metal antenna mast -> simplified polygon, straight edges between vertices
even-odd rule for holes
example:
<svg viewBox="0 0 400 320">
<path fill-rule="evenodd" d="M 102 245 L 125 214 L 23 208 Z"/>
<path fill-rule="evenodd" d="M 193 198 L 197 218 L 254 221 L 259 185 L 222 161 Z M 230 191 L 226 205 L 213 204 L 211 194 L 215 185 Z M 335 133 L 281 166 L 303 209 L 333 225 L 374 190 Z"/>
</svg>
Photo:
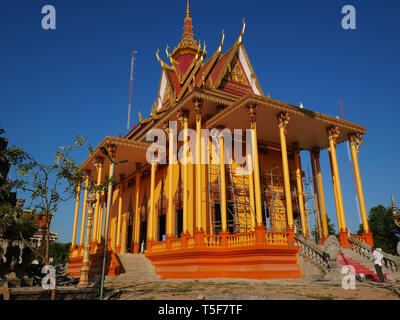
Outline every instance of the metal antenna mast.
<svg viewBox="0 0 400 320">
<path fill-rule="evenodd" d="M 132 50 L 131 70 L 130 77 L 130 82 L 129 101 L 128 112 L 127 129 L 127 133 L 129 133 L 131 124 L 130 125 L 131 117 L 131 111 L 132 93 L 133 82 L 134 66 L 134 62 L 135 58 L 134 56 L 137 51 Z"/>
</svg>

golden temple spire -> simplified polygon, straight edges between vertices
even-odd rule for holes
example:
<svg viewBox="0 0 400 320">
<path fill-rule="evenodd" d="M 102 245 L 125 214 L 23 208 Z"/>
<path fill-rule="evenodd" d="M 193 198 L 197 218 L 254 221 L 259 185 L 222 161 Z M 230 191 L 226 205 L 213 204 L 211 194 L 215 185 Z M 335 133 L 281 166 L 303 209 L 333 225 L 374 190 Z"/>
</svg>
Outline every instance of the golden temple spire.
<svg viewBox="0 0 400 320">
<path fill-rule="evenodd" d="M 172 56 L 176 61 L 180 55 L 189 54 L 195 56 L 198 49 L 198 46 L 194 38 L 193 28 L 191 15 L 190 11 L 189 0 L 187 0 L 187 4 L 186 13 L 184 21 L 183 35 L 182 36 L 181 41 L 172 53 Z"/>
<path fill-rule="evenodd" d="M 191 18 L 190 12 L 189 1 L 190 0 L 187 0 L 187 7 L 186 14 L 186 18 Z"/>
<path fill-rule="evenodd" d="M 397 207 L 394 200 L 393 194 L 391 195 L 392 205 L 392 209 L 393 215 L 396 215 L 397 213 Z"/>
</svg>

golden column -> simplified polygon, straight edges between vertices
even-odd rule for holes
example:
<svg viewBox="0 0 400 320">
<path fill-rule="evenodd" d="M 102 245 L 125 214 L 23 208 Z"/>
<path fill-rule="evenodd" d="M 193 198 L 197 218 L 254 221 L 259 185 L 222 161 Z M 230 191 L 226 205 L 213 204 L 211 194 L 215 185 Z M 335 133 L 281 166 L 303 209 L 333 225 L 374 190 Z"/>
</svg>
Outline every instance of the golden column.
<svg viewBox="0 0 400 320">
<path fill-rule="evenodd" d="M 255 207 L 254 192 L 254 188 L 253 169 L 252 162 L 251 153 L 247 154 L 248 174 L 249 194 L 249 200 L 251 216 L 251 227 L 253 231 L 256 225 L 256 216 Z"/>
<path fill-rule="evenodd" d="M 110 235 L 106 235 L 106 232 L 110 233 L 110 228 L 106 227 L 109 225 L 110 217 L 112 213 L 112 208 L 111 210 L 113 198 L 113 194 L 111 194 L 111 196 L 108 195 L 106 210 L 105 214 L 104 235 L 104 239 L 108 239 L 109 244 L 111 240 L 109 236 Z M 115 159 L 117 150 L 117 146 L 114 144 L 109 144 L 106 146 L 109 156 L 114 163 Z M 109 173 L 109 178 L 111 181 L 112 177 L 112 166 L 110 162 Z M 110 191 L 110 184 L 109 185 L 107 193 L 107 195 Z M 106 214 L 109 212 L 109 215 Z"/>
<path fill-rule="evenodd" d="M 313 181 L 314 195 L 315 202 L 317 213 L 317 217 L 318 235 L 319 241 L 323 241 L 322 221 L 321 216 L 320 202 L 318 186 L 315 165 L 315 161 L 313 152 L 310 149 L 310 156 L 312 172 Z"/>
<path fill-rule="evenodd" d="M 81 183 L 80 181 L 78 185 L 76 188 L 76 194 L 77 194 L 76 198 L 76 202 L 74 219 L 73 232 L 71 248 L 75 248 L 76 242 L 76 234 L 78 221 L 79 211 L 80 199 L 81 187 Z"/>
<path fill-rule="evenodd" d="M 208 154 L 209 156 L 208 149 L 208 144 L 207 139 L 204 135 L 201 138 L 202 152 L 201 150 L 202 155 L 201 160 L 202 158 L 201 171 L 202 177 L 201 182 L 202 190 L 202 225 L 204 229 L 205 233 L 209 234 L 210 224 L 210 220 L 208 216 L 207 218 L 207 203 L 209 203 L 208 195 L 206 186 L 208 181 L 207 170 Z"/>
<path fill-rule="evenodd" d="M 257 105 L 247 105 L 247 110 L 249 115 L 251 134 L 252 147 L 253 161 L 254 180 L 255 192 L 255 198 L 256 218 L 257 226 L 263 226 L 262 217 L 261 194 L 261 183 L 259 170 L 258 147 L 257 131 L 256 122 L 256 111 Z"/>
<path fill-rule="evenodd" d="M 370 231 L 368 221 L 363 192 L 359 167 L 358 160 L 358 155 L 359 149 L 363 142 L 362 135 L 358 134 L 353 134 L 349 136 L 352 157 L 353 161 L 357 187 L 361 213 L 363 225 L 363 235 L 367 244 L 373 247 L 373 235 Z"/>
<path fill-rule="evenodd" d="M 341 228 L 339 231 L 339 240 L 342 247 L 348 247 L 351 245 L 348 241 L 348 231 L 346 225 L 341 187 L 338 168 L 336 152 L 336 141 L 339 136 L 340 132 L 338 126 L 332 126 L 328 128 L 327 127 L 327 131 L 329 139 L 330 151 L 332 163 L 333 175 L 335 180 L 337 201 L 338 205 L 341 224 Z"/>
<path fill-rule="evenodd" d="M 176 163 L 175 144 L 174 146 L 175 138 L 175 134 L 173 128 L 169 126 L 169 122 L 164 123 L 164 130 L 169 138 L 168 148 L 169 152 L 168 177 L 168 205 L 166 221 L 167 222 L 166 229 L 166 238 L 167 248 L 170 249 L 172 245 L 172 239 L 174 238 L 174 234 L 173 229 L 175 217 L 174 204 L 173 184 L 174 178 L 174 167 Z"/>
<path fill-rule="evenodd" d="M 254 181 L 255 201 L 256 223 L 255 231 L 256 243 L 260 244 L 264 244 L 266 240 L 265 238 L 266 232 L 266 228 L 263 224 L 262 217 L 261 194 L 261 183 L 259 165 L 258 148 L 257 129 L 256 122 L 257 106 L 254 104 L 250 104 L 246 106 L 249 117 L 251 133 L 251 138 L 253 161 L 252 167 L 253 169 Z"/>
<path fill-rule="evenodd" d="M 305 208 L 304 203 L 304 195 L 302 179 L 302 173 L 301 164 L 300 151 L 299 144 L 294 142 L 293 146 L 295 165 L 296 182 L 297 186 L 298 200 L 300 213 L 301 221 L 303 236 L 308 239 L 308 226 Z"/>
<path fill-rule="evenodd" d="M 290 182 L 290 177 L 288 161 L 287 153 L 286 138 L 286 129 L 290 121 L 290 115 L 287 113 L 280 113 L 277 117 L 278 121 L 280 137 L 281 149 L 282 160 L 284 180 L 287 216 L 287 221 L 288 223 L 287 230 L 289 234 L 288 239 L 288 243 L 292 243 L 295 242 L 294 236 L 294 227 L 292 205 L 292 200 Z"/>
<path fill-rule="evenodd" d="M 180 110 L 178 114 L 178 118 L 184 131 L 183 152 L 183 158 L 181 161 L 183 168 L 183 229 L 182 236 L 185 237 L 189 235 L 188 226 L 188 168 L 188 163 L 189 159 L 188 154 L 188 123 L 189 111 L 185 110 Z"/>
<path fill-rule="evenodd" d="M 221 233 L 226 233 L 227 231 L 227 218 L 226 195 L 226 189 L 225 166 L 225 153 L 224 142 L 223 127 L 218 127 L 219 133 L 219 152 L 220 158 L 219 156 L 220 164 L 220 208 L 221 212 L 222 228 Z"/>
<path fill-rule="evenodd" d="M 86 238 L 84 247 L 84 251 L 81 270 L 80 279 L 78 286 L 81 287 L 85 287 L 89 285 L 89 272 L 90 260 L 91 238 L 92 229 L 93 215 L 93 206 L 96 201 L 94 194 L 92 193 L 87 201 L 88 207 L 88 216 L 87 227 Z"/>
<path fill-rule="evenodd" d="M 202 198 L 201 185 L 201 117 L 202 105 L 203 103 L 201 99 L 194 98 L 193 101 L 196 119 L 196 157 L 195 161 L 196 161 L 195 165 L 196 171 L 196 231 L 204 231 L 202 224 L 202 205 L 201 196 Z"/>
<path fill-rule="evenodd" d="M 80 236 L 80 241 L 79 243 L 82 248 L 83 248 L 85 243 L 84 240 L 85 233 L 86 217 L 87 207 L 88 191 L 90 183 L 90 170 L 87 170 L 85 175 L 84 194 L 83 207 L 82 218 Z"/>
<path fill-rule="evenodd" d="M 155 236 L 156 232 L 155 227 L 156 229 L 156 223 L 155 218 L 156 220 L 155 199 L 155 186 L 156 168 L 158 163 L 156 159 L 152 159 L 151 166 L 151 173 L 150 194 L 150 211 L 148 219 L 148 226 L 147 243 L 147 247 L 149 251 L 151 251 L 152 243 L 156 241 Z"/>
<path fill-rule="evenodd" d="M 96 194 L 96 203 L 94 220 L 93 229 L 93 240 L 96 241 L 98 240 L 98 230 L 97 232 L 99 221 L 99 214 L 101 203 L 100 199 L 101 195 L 101 191 L 97 191 Z M 102 157 L 96 157 L 94 163 L 95 168 L 96 166 L 97 172 L 97 181 L 96 185 L 97 187 L 101 185 L 102 177 L 102 171 L 104 162 L 104 158 Z"/>
<path fill-rule="evenodd" d="M 196 246 L 203 246 L 204 242 L 205 229 L 205 225 L 203 225 L 203 213 L 202 206 L 203 208 L 202 199 L 202 153 L 201 151 L 202 147 L 201 130 L 202 125 L 201 121 L 202 117 L 201 116 L 203 103 L 202 99 L 194 98 L 193 101 L 195 113 L 196 121 L 196 150 L 195 167 L 196 173 L 195 177 L 196 185 L 196 217 L 195 240 Z"/>
<path fill-rule="evenodd" d="M 134 225 L 133 239 L 132 243 L 133 253 L 137 253 L 139 252 L 140 230 L 141 219 L 139 210 L 140 204 L 139 205 L 140 197 L 141 173 L 141 165 L 140 163 L 136 163 L 135 194 L 135 204 Z M 126 224 L 126 217 L 124 217 L 124 221 Z M 124 244 L 123 245 L 121 249 L 123 248 Z"/>
<path fill-rule="evenodd" d="M 123 200 L 124 184 L 125 177 L 122 173 L 120 176 L 120 182 L 118 192 L 118 215 L 117 222 L 116 237 L 114 237 L 116 243 L 115 245 L 117 253 L 126 253 L 126 250 L 123 252 L 121 252 L 121 237 L 122 217 L 122 204 Z M 126 238 L 125 236 L 124 242 L 126 243 Z M 126 223 L 124 227 L 126 228 Z M 126 248 L 126 244 L 125 247 Z"/>
<path fill-rule="evenodd" d="M 102 231 L 104 219 L 104 207 L 106 195 L 105 191 L 104 190 L 101 194 L 100 199 L 100 203 L 101 205 L 99 209 L 99 213 L 97 229 L 97 234 L 96 238 L 98 243 L 100 244 L 101 243 Z"/>
<path fill-rule="evenodd" d="M 208 173 L 208 178 L 210 181 L 211 183 L 212 178 L 210 174 L 211 170 L 212 169 L 214 164 L 213 161 L 213 155 L 214 151 L 212 139 L 211 140 L 209 136 L 208 141 L 208 165 L 210 168 L 209 172 Z M 214 235 L 215 233 L 215 226 L 213 223 L 212 205 L 211 201 L 208 202 L 209 218 L 209 235 Z M 207 190 L 208 192 L 208 187 Z"/>
<path fill-rule="evenodd" d="M 324 193 L 320 163 L 320 148 L 316 147 L 312 149 L 312 150 L 315 162 L 318 186 L 320 203 L 321 215 L 322 219 L 323 237 L 324 244 L 326 240 L 329 236 L 328 231 L 328 227 L 326 209 L 325 202 Z"/>
<path fill-rule="evenodd" d="M 329 146 L 328 150 L 330 165 L 331 171 L 331 175 L 333 188 L 334 194 L 335 206 L 337 214 L 338 227 L 338 231 L 342 229 L 340 213 L 340 208 L 338 202 L 337 192 L 335 178 L 333 172 L 334 172 L 333 167 L 332 161 L 331 150 Z"/>
</svg>

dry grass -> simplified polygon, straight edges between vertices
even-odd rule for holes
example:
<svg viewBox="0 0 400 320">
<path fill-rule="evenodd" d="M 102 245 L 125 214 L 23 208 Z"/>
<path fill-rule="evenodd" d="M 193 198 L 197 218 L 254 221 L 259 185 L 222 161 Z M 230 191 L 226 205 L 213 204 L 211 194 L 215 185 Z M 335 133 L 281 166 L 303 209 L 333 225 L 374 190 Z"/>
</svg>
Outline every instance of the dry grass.
<svg viewBox="0 0 400 320">
<path fill-rule="evenodd" d="M 291 299 L 302 299 L 325 300 L 399 300 L 399 297 L 392 288 L 368 283 L 357 283 L 356 290 L 344 290 L 339 283 L 319 283 L 310 281 L 298 280 L 276 280 L 254 281 L 245 281 L 241 280 L 235 281 L 230 280 L 184 281 L 161 280 L 156 282 L 147 282 L 113 283 L 105 286 L 109 289 L 121 289 L 123 293 L 119 298 L 123 300 L 195 300 L 201 295 L 207 297 L 217 297 L 221 295 L 222 299 L 228 298 L 232 300 L 242 298 L 247 296 L 256 297 L 263 299 L 268 299 L 276 297 L 283 299 L 287 296 Z"/>
</svg>

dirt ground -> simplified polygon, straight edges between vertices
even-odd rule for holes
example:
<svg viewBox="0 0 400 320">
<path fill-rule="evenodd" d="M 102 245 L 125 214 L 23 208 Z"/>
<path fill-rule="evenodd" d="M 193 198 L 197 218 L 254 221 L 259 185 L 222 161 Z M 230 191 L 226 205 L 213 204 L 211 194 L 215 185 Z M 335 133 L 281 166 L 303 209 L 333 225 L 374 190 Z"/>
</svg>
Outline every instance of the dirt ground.
<svg viewBox="0 0 400 320">
<path fill-rule="evenodd" d="M 251 280 L 213 279 L 211 280 L 162 280 L 154 282 L 118 282 L 106 284 L 106 290 L 108 291 L 110 299 L 123 300 L 400 300 L 400 283 L 396 282 L 387 282 L 382 284 L 375 282 L 356 282 L 356 289 L 343 289 L 341 283 L 337 283 L 325 281 L 285 280 L 269 280 L 255 281 Z"/>
</svg>

